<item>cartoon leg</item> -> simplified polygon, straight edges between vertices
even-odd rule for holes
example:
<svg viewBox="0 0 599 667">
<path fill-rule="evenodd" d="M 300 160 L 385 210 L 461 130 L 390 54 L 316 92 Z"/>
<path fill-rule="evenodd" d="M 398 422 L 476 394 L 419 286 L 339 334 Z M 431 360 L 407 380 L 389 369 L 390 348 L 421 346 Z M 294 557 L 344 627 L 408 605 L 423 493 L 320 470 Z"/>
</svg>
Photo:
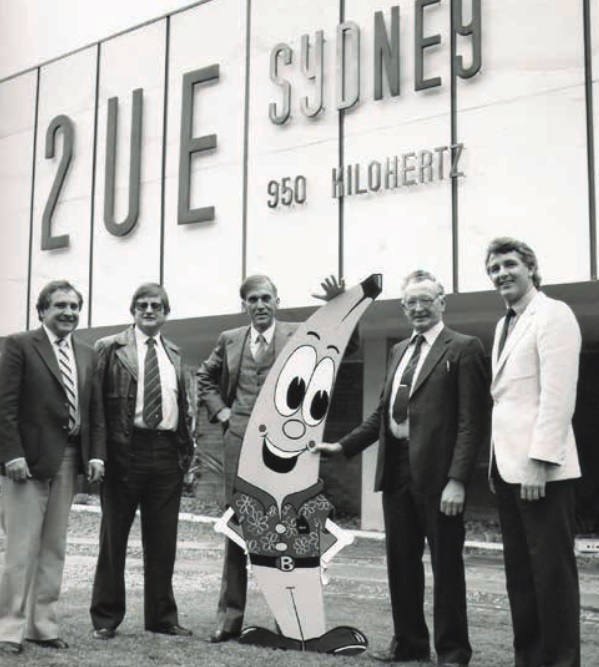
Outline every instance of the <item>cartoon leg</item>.
<svg viewBox="0 0 599 667">
<path fill-rule="evenodd" d="M 320 578 L 320 568 L 298 568 L 290 572 L 286 572 L 275 568 L 253 565 L 252 570 L 279 627 L 281 634 L 287 637 L 303 641 L 323 635 L 326 627 L 322 589 Z"/>
</svg>

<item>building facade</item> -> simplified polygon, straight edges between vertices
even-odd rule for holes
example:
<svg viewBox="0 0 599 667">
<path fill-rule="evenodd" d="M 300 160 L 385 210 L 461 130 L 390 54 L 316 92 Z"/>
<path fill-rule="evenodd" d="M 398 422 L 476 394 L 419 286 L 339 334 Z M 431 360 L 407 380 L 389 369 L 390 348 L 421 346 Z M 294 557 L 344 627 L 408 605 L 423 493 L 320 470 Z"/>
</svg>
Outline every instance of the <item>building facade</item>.
<svg viewBox="0 0 599 667">
<path fill-rule="evenodd" d="M 482 338 L 488 351 L 502 304 L 490 290 L 483 263 L 486 244 L 496 235 L 512 235 L 527 241 L 537 251 L 547 292 L 565 298 L 580 319 L 584 340 L 576 426 L 585 476 L 580 491 L 582 520 L 599 530 L 599 418 L 599 288 L 597 282 L 597 229 L 599 94 L 599 0 L 335 0 L 220 0 L 89 4 L 70 0 L 36 3 L 8 0 L 0 11 L 0 36 L 7 54 L 0 72 L 0 281 L 4 298 L 0 336 L 36 325 L 35 298 L 43 283 L 62 276 L 71 280 L 85 293 L 84 334 L 91 340 L 128 322 L 129 295 L 140 281 L 163 282 L 174 305 L 169 333 L 181 344 L 192 369 L 208 354 L 219 330 L 241 322 L 238 287 L 244 276 L 258 272 L 274 277 L 287 317 L 301 319 L 315 303 L 311 296 L 324 276 L 334 272 L 352 285 L 373 272 L 383 273 L 384 293 L 363 321 L 363 353 L 348 363 L 330 428 L 338 436 L 376 405 L 390 343 L 408 333 L 398 302 L 401 276 L 417 268 L 427 268 L 439 277 L 448 291 L 447 323 Z M 364 528 L 382 525 L 379 502 L 371 491 L 376 452 L 368 451 L 359 462 L 336 472 L 324 464 L 341 504 L 360 511 Z M 484 503 L 485 454 L 475 481 Z M 215 433 L 200 425 L 206 443 L 213 443 Z"/>
</svg>

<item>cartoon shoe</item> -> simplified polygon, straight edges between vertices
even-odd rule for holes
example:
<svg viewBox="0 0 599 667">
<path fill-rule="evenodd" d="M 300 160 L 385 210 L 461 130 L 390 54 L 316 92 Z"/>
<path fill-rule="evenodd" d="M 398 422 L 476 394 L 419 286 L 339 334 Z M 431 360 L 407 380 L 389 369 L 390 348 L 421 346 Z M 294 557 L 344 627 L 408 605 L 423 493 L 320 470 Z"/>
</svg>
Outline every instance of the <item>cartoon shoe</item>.
<svg viewBox="0 0 599 667">
<path fill-rule="evenodd" d="M 339 626 L 332 629 L 321 636 L 306 641 L 304 650 L 314 652 L 327 653 L 341 655 L 356 655 L 365 651 L 368 645 L 367 639 L 361 632 L 354 628 L 347 626 Z"/>
</svg>

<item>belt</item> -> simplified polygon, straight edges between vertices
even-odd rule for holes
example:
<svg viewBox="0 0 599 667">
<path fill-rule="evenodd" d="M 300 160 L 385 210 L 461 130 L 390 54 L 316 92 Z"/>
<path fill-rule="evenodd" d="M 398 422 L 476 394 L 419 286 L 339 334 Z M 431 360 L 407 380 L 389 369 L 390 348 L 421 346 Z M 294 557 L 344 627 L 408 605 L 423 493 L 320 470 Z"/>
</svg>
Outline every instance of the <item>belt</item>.
<svg viewBox="0 0 599 667">
<path fill-rule="evenodd" d="M 175 431 L 169 430 L 145 429 L 134 427 L 133 430 L 133 436 L 152 437 L 167 437 L 169 438 L 175 436 Z"/>
<path fill-rule="evenodd" d="M 276 568 L 282 571 L 289 572 L 297 568 L 311 568 L 319 566 L 320 562 L 320 557 L 314 557 L 296 558 L 285 555 L 276 557 L 272 556 L 266 556 L 255 554 L 250 554 L 250 560 L 252 564 L 267 567 Z"/>
</svg>

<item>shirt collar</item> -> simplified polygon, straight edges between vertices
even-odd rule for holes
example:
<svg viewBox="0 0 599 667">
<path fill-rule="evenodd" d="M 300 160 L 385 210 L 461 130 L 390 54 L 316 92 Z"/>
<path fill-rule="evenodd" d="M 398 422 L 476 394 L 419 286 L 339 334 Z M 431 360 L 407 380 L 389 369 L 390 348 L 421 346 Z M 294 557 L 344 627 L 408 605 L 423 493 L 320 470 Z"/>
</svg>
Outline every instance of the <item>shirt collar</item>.
<svg viewBox="0 0 599 667">
<path fill-rule="evenodd" d="M 445 324 L 441 321 L 440 321 L 425 332 L 421 334 L 429 346 L 429 347 L 433 347 L 432 346 L 443 329 Z M 410 344 L 419 333 L 419 332 L 413 331 L 410 340 Z"/>
<path fill-rule="evenodd" d="M 142 331 L 136 326 L 134 326 L 134 333 L 137 345 L 145 345 L 150 337 L 155 339 L 156 343 L 160 343 L 161 339 L 159 334 L 153 337 L 149 336 Z"/>
<path fill-rule="evenodd" d="M 538 293 L 538 290 L 533 286 L 521 299 L 511 306 L 511 307 L 518 316 L 522 315 L 525 310 L 535 297 Z"/>
<path fill-rule="evenodd" d="M 267 346 L 268 344 L 269 346 L 274 335 L 275 327 L 276 322 L 274 320 L 270 327 L 261 334 L 261 335 L 265 338 Z M 257 342 L 257 338 L 260 334 L 255 328 L 252 324 L 250 328 L 251 343 L 254 344 Z"/>
<path fill-rule="evenodd" d="M 55 345 L 58 340 L 64 339 L 66 342 L 68 347 L 71 347 L 71 342 L 72 334 L 69 333 L 67 336 L 63 337 L 58 336 L 52 331 L 44 324 L 42 322 L 42 326 L 46 333 L 48 337 L 51 344 Z"/>
</svg>

